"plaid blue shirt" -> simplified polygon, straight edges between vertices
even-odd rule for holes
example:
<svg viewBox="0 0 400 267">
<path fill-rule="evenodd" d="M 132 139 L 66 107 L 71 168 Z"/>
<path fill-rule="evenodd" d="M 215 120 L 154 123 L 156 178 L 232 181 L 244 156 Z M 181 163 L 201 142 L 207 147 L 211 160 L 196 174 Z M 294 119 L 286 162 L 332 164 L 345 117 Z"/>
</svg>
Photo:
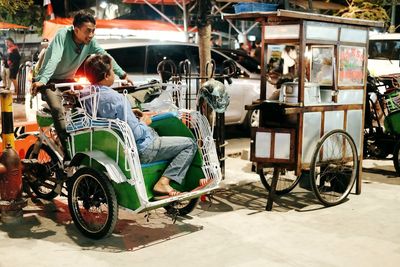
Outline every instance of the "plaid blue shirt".
<svg viewBox="0 0 400 267">
<path fill-rule="evenodd" d="M 136 117 L 131 109 L 129 102 L 125 100 L 124 96 L 115 91 L 111 88 L 106 86 L 95 86 L 96 90 L 98 93 L 98 101 L 97 116 L 104 118 L 125 120 L 125 109 L 128 108 L 127 113 L 127 122 L 133 133 L 139 153 L 141 153 L 146 149 L 148 145 L 154 141 L 155 137 L 154 131 L 148 126 L 142 122 Z M 87 99 L 85 102 L 85 108 L 89 114 L 92 114 L 92 99 Z M 82 94 L 84 95 L 89 93 L 90 89 L 83 91 Z"/>
</svg>

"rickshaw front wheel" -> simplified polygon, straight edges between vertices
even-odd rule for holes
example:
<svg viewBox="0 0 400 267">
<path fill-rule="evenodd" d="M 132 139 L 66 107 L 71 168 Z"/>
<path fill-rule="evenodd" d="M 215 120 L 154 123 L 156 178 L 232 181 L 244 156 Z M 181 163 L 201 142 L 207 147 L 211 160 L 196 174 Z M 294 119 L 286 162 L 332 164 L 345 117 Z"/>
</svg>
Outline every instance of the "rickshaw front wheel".
<svg viewBox="0 0 400 267">
<path fill-rule="evenodd" d="M 81 233 L 86 236 L 93 239 L 100 239 L 109 236 L 114 229 L 118 218 L 118 206 L 115 192 L 110 181 L 106 175 L 91 168 L 83 167 L 74 174 L 68 184 L 68 203 L 71 216 L 76 226 Z"/>
<path fill-rule="evenodd" d="M 194 210 L 198 203 L 200 198 L 195 198 L 188 200 L 184 200 L 181 202 L 175 202 L 166 206 L 164 206 L 164 209 L 168 212 L 166 213 L 172 214 L 177 213 L 177 215 L 182 216 L 184 216 L 190 213 Z"/>
<path fill-rule="evenodd" d="M 342 203 L 348 196 L 354 184 L 357 175 L 358 163 L 358 159 L 356 147 L 353 138 L 346 132 L 339 129 L 330 131 L 319 140 L 313 153 L 310 168 L 310 176 L 312 189 L 316 197 L 326 206 L 332 206 Z"/>
<path fill-rule="evenodd" d="M 25 168 L 24 177 L 27 182 L 32 190 L 36 195 L 39 198 L 47 200 L 51 200 L 58 196 L 57 187 L 62 187 L 63 183 L 63 176 L 64 174 L 63 169 L 60 168 L 60 163 L 58 158 L 54 151 L 48 146 L 42 143 L 38 152 L 34 153 L 35 144 L 30 146 L 26 154 L 25 159 L 36 159 L 37 163 Z"/>
<path fill-rule="evenodd" d="M 397 175 L 400 176 L 400 138 L 396 143 L 394 148 L 393 157 L 393 162 Z"/>
</svg>

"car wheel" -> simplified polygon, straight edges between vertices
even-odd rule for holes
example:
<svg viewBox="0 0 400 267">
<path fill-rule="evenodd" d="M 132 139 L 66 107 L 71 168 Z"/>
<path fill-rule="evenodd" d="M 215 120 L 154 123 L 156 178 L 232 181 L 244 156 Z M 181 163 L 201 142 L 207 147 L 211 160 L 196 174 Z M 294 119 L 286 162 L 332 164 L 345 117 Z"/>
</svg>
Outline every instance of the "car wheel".
<svg viewBox="0 0 400 267">
<path fill-rule="evenodd" d="M 258 110 L 252 110 L 248 112 L 246 121 L 245 125 L 245 129 L 246 128 L 250 130 L 253 127 L 258 127 L 259 125 L 259 115 L 260 111 Z"/>
</svg>

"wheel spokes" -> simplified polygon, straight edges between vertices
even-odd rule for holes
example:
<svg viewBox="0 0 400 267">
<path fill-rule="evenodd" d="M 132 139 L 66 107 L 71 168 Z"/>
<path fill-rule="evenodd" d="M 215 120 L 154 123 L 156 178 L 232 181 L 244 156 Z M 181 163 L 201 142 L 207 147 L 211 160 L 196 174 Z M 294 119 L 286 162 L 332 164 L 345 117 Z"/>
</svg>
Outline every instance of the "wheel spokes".
<svg viewBox="0 0 400 267">
<path fill-rule="evenodd" d="M 316 162 L 314 162 L 314 178 L 316 194 L 317 194 L 323 199 L 325 203 L 336 203 L 342 200 L 348 193 L 354 180 L 356 169 L 356 152 L 354 147 L 350 143 L 351 139 L 346 135 L 340 132 L 337 132 L 327 137 L 319 147 Z"/>
<path fill-rule="evenodd" d="M 81 178 L 77 184 L 76 195 L 72 197 L 74 206 L 82 225 L 90 232 L 97 232 L 101 230 L 105 225 L 108 219 L 109 215 L 109 206 L 108 200 L 101 185 L 91 176 L 86 176 Z"/>
</svg>

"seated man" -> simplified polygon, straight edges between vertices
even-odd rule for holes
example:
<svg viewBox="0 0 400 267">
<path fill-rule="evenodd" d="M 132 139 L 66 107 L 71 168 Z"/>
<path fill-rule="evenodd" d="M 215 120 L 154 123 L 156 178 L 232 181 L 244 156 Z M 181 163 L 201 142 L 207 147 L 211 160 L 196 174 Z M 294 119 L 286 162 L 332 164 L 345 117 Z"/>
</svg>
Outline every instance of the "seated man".
<svg viewBox="0 0 400 267">
<path fill-rule="evenodd" d="M 105 118 L 125 120 L 125 111 L 127 114 L 127 122 L 133 132 L 138 150 L 141 163 L 146 163 L 163 160 L 170 160 L 169 164 L 162 176 L 155 185 L 153 189 L 158 198 L 169 197 L 181 194 L 172 188 L 170 184 L 171 179 L 181 185 L 197 150 L 196 142 L 192 138 L 177 136 L 166 136 L 160 137 L 152 128 L 148 126 L 151 122 L 151 117 L 144 114 L 138 119 L 130 108 L 126 110 L 127 107 L 123 96 L 109 87 L 114 83 L 114 73 L 112 68 L 111 59 L 108 55 L 92 55 L 86 61 L 84 66 L 85 74 L 87 78 L 95 88 L 98 95 L 98 105 L 97 116 Z M 210 182 L 205 179 L 200 179 L 200 186 L 203 186 Z"/>
</svg>

